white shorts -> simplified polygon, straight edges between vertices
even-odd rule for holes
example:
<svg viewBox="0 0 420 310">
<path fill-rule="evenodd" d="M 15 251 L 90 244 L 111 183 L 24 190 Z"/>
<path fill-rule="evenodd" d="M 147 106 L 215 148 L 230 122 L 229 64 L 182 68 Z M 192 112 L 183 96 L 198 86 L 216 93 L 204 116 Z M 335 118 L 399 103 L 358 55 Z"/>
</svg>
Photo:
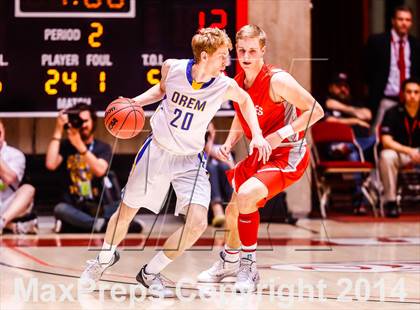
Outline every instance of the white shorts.
<svg viewBox="0 0 420 310">
<path fill-rule="evenodd" d="M 141 148 L 136 157 L 129 177 L 126 185 L 123 190 L 122 199 L 125 204 L 132 208 L 146 208 L 157 214 L 162 208 L 165 202 L 167 194 L 171 183 L 175 191 L 177 198 L 175 216 L 180 213 L 185 214 L 187 207 L 191 204 L 199 204 L 208 209 L 210 202 L 210 183 L 206 167 L 205 159 L 201 160 L 201 154 L 185 156 L 172 154 L 158 146 L 150 135 Z"/>
</svg>

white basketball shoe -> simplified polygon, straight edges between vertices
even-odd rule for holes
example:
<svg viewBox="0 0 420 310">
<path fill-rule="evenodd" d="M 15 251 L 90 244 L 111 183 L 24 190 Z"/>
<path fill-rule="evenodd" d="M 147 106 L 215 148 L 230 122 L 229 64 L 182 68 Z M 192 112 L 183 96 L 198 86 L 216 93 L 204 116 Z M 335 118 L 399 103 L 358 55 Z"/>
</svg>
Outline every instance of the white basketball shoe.
<svg viewBox="0 0 420 310">
<path fill-rule="evenodd" d="M 223 253 L 221 250 L 220 255 L 220 259 L 213 264 L 212 267 L 200 273 L 197 278 L 199 282 L 214 283 L 219 283 L 224 279 L 228 277 L 236 277 L 239 270 L 240 265 L 239 260 L 235 262 L 229 262 L 225 260 Z"/>
</svg>

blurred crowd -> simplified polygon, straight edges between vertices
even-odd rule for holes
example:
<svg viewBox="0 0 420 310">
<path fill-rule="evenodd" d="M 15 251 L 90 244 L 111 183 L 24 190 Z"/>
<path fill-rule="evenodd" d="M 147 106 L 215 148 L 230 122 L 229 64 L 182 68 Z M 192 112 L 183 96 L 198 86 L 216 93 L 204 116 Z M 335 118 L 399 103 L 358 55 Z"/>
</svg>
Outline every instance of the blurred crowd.
<svg viewBox="0 0 420 310">
<path fill-rule="evenodd" d="M 346 72 L 339 72 L 333 75 L 328 87 L 328 92 L 324 105 L 326 113 L 325 121 L 337 122 L 351 126 L 355 137 L 355 143 L 331 143 L 330 148 L 330 154 L 333 158 L 338 154 L 351 161 L 361 161 L 357 146 L 361 147 L 365 159 L 375 163 L 381 186 L 381 200 L 387 217 L 399 217 L 399 211 L 397 204 L 397 177 L 400 170 L 405 167 L 419 168 L 420 158 L 419 106 L 420 98 L 420 41 L 409 33 L 413 25 L 413 12 L 408 6 L 399 6 L 394 11 L 391 22 L 392 26 L 391 31 L 370 36 L 365 47 L 363 65 L 365 73 L 365 79 L 368 91 L 366 98 L 356 98 L 352 96 L 349 77 Z M 364 212 L 366 202 L 362 200 L 355 202 L 355 210 Z M 375 151 L 378 155 L 375 161 Z"/>
<path fill-rule="evenodd" d="M 420 161 L 420 134 L 419 121 L 420 85 L 420 41 L 409 34 L 413 24 L 413 13 L 409 7 L 401 6 L 396 8 L 392 17 L 392 27 L 390 31 L 370 36 L 365 47 L 365 58 L 362 62 L 368 93 L 366 98 L 356 98 L 352 95 L 351 80 L 347 73 L 338 70 L 331 78 L 323 104 L 326 112 L 324 122 L 337 122 L 351 127 L 354 135 L 354 143 L 336 141 L 328 146 L 327 154 L 330 158 L 351 161 L 367 160 L 374 163 L 382 202 L 387 217 L 398 217 L 397 194 L 398 173 L 402 169 L 410 167 L 418 172 Z M 110 217 L 119 205 L 119 194 L 113 177 L 108 174 L 112 153 L 110 145 L 96 138 L 95 131 L 97 119 L 95 111 L 88 105 L 80 104 L 65 113 L 60 112 L 46 152 L 45 165 L 48 170 L 59 170 L 62 176 L 62 197 L 53 208 L 55 220 L 54 232 L 103 232 Z M 21 151 L 8 145 L 6 141 L 6 128 L 0 119 L 0 233 L 7 231 L 17 234 L 37 233 L 37 219 L 33 209 L 36 189 L 25 181 L 25 156 Z M 210 221 L 216 228 L 224 225 L 224 207 L 233 192 L 224 173 L 235 165 L 233 157 L 226 161 L 218 157 L 215 126 L 210 123 L 207 134 L 205 150 L 208 155 L 207 166 L 212 187 L 211 196 Z M 362 193 L 362 175 L 355 174 L 356 193 L 353 206 L 356 213 L 365 215 L 367 202 Z M 142 232 L 142 224 L 135 220 L 130 227 L 130 232 Z"/>
</svg>

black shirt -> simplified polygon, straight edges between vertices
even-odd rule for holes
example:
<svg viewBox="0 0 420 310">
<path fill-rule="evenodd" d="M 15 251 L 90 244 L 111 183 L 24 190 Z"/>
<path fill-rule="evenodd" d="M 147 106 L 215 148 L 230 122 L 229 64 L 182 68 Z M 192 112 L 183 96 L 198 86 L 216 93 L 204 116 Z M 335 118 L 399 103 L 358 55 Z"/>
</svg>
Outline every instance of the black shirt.
<svg viewBox="0 0 420 310">
<path fill-rule="evenodd" d="M 391 135 L 395 141 L 403 145 L 408 146 L 415 148 L 420 147 L 420 133 L 419 114 L 418 110 L 415 117 L 413 118 L 409 115 L 403 105 L 399 105 L 388 110 L 385 114 L 383 121 L 381 125 L 381 135 Z"/>
<path fill-rule="evenodd" d="M 98 203 L 102 192 L 103 181 L 103 177 L 99 178 L 95 177 L 93 173 L 75 147 L 66 139 L 61 143 L 59 153 L 63 158 L 62 169 L 65 175 L 63 179 L 65 188 L 64 193 L 64 200 L 69 203 L 76 205 L 83 203 L 90 202 L 94 205 Z M 88 150 L 94 154 L 97 158 L 101 158 L 110 163 L 112 152 L 110 145 L 95 139 L 93 143 L 87 145 Z"/>
</svg>

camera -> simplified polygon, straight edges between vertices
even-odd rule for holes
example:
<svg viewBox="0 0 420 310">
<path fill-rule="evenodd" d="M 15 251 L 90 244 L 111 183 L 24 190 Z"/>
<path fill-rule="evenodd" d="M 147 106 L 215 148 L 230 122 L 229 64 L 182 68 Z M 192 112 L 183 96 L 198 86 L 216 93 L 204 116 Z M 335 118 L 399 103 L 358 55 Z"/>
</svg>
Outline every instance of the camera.
<svg viewBox="0 0 420 310">
<path fill-rule="evenodd" d="M 66 114 L 67 114 L 69 122 L 64 125 L 64 127 L 66 130 L 70 128 L 80 129 L 85 121 L 81 117 L 80 119 L 79 113 L 82 111 L 76 110 L 68 110 L 63 113 Z"/>
</svg>

